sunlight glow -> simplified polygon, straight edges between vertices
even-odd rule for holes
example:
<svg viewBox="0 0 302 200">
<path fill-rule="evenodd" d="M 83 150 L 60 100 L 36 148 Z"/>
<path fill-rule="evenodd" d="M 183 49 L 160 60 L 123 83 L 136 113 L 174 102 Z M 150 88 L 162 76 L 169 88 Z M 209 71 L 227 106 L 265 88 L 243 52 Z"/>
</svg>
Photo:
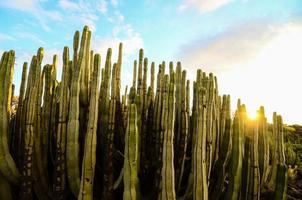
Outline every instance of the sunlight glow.
<svg viewBox="0 0 302 200">
<path fill-rule="evenodd" d="M 302 123 L 301 112 L 302 108 L 301 104 L 302 96 L 297 94 L 298 90 L 296 89 L 302 84 L 301 73 L 302 66 L 301 62 L 302 42 L 302 26 L 291 25 L 279 31 L 280 33 L 275 37 L 269 40 L 258 54 L 258 55 L 251 59 L 246 61 L 242 66 L 233 66 L 232 70 L 220 75 L 221 79 L 220 84 L 222 87 L 222 92 L 231 94 L 232 100 L 232 109 L 236 108 L 236 102 L 237 98 L 241 98 L 242 102 L 246 104 L 248 110 L 257 110 L 262 104 L 265 108 L 265 111 L 268 121 L 272 122 L 272 113 L 275 111 L 279 112 L 284 118 L 285 123 Z M 257 114 L 249 113 L 249 116 L 253 118 Z"/>
<path fill-rule="evenodd" d="M 251 111 L 247 111 L 247 115 L 249 119 L 254 120 L 256 120 L 258 117 L 258 113 L 256 111 L 252 111 L 251 113 Z"/>
</svg>

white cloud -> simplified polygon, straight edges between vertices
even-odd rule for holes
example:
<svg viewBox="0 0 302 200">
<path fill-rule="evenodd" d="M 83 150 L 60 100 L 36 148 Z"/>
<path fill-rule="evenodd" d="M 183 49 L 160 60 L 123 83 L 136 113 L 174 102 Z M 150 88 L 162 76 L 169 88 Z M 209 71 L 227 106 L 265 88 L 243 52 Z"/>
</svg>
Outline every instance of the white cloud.
<svg viewBox="0 0 302 200">
<path fill-rule="evenodd" d="M 221 7 L 232 2 L 234 0 L 183 0 L 183 2 L 179 5 L 178 9 L 181 11 L 185 10 L 189 8 L 196 8 L 202 13 L 210 12 L 220 8 Z"/>
<path fill-rule="evenodd" d="M 97 6 L 97 9 L 102 13 L 106 13 L 108 9 L 108 5 L 107 1 L 103 0 L 101 0 Z"/>
<path fill-rule="evenodd" d="M 15 40 L 15 38 L 13 38 L 13 37 L 6 34 L 0 33 L 0 42 L 10 40 Z"/>
<path fill-rule="evenodd" d="M 102 9 L 104 10 L 104 7 L 100 8 L 101 3 L 97 3 L 93 1 L 89 2 L 81 0 L 76 1 L 64 0 L 60 0 L 59 2 L 59 6 L 63 11 L 65 14 L 65 19 L 64 19 L 66 23 L 80 23 L 86 25 L 88 25 L 92 31 L 96 31 L 96 23 L 99 18 L 96 12 Z"/>
<path fill-rule="evenodd" d="M 59 5 L 62 9 L 67 10 L 69 10 L 78 11 L 80 8 L 78 4 L 74 2 L 67 0 L 61 0 L 59 1 Z"/>
<path fill-rule="evenodd" d="M 111 4 L 116 7 L 118 4 L 118 0 L 111 0 Z"/>
<path fill-rule="evenodd" d="M 104 59 L 108 48 L 112 48 L 113 50 L 113 57 L 116 57 L 118 52 L 118 46 L 121 41 L 123 44 L 123 51 L 124 57 L 129 57 L 127 56 L 133 55 L 137 53 L 139 49 L 143 47 L 143 41 L 139 34 L 138 33 L 134 33 L 123 38 L 113 37 L 104 38 L 96 37 L 92 43 L 92 49 L 94 49 L 96 53 L 97 52 L 101 53 Z"/>
<path fill-rule="evenodd" d="M 62 16 L 58 11 L 52 10 L 48 10 L 43 8 L 42 4 L 45 0 L 10 0 L 8 1 L 1 1 L 0 3 L 0 7 L 4 7 L 21 11 L 30 13 L 30 14 L 34 16 L 39 23 L 43 28 L 43 29 L 47 31 L 51 30 L 51 29 L 48 25 L 48 23 L 49 19 L 57 21 L 62 21 Z"/>
<path fill-rule="evenodd" d="M 42 40 L 36 35 L 34 33 L 28 32 L 22 31 L 24 32 L 17 32 L 12 34 L 19 39 L 28 39 L 39 45 L 45 45 L 45 42 Z"/>
<path fill-rule="evenodd" d="M 273 26 L 268 23 L 264 21 L 262 22 L 252 22 L 238 25 L 231 27 L 224 32 L 211 38 L 207 38 L 206 40 L 198 40 L 198 39 L 187 44 L 182 47 L 179 55 L 183 60 L 187 64 L 192 67 L 200 67 L 200 64 L 204 66 L 208 69 L 212 71 L 217 71 L 228 70 L 229 67 L 235 64 L 239 65 L 257 54 L 260 49 L 273 38 L 278 35 L 278 31 L 275 26 Z"/>
<path fill-rule="evenodd" d="M 220 92 L 231 94 L 233 105 L 232 107 L 235 108 L 237 98 L 241 98 L 244 103 L 246 103 L 248 110 L 254 112 L 260 105 L 264 105 L 267 112 L 268 120 L 271 121 L 271 115 L 273 111 L 277 111 L 283 116 L 286 123 L 301 123 L 302 96 L 297 93 L 299 85 L 302 85 L 302 79 L 300 78 L 302 62 L 300 52 L 302 52 L 302 21 L 297 21 L 280 24 L 275 23 L 271 24 L 266 22 L 251 23 L 235 27 L 231 27 L 230 30 L 206 42 L 199 41 L 189 45 L 182 49 L 179 55 L 183 55 L 182 60 L 185 67 L 193 67 L 189 71 L 194 70 L 198 67 L 207 72 L 215 72 L 218 77 Z"/>
</svg>

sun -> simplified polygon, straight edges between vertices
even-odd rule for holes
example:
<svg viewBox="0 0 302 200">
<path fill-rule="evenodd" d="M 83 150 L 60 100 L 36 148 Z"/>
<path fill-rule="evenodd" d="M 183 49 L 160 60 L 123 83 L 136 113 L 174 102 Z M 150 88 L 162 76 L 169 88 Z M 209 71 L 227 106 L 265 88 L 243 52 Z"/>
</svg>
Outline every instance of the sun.
<svg viewBox="0 0 302 200">
<path fill-rule="evenodd" d="M 252 120 L 256 120 L 258 117 L 258 113 L 254 111 L 250 112 L 252 111 L 247 112 L 247 114 L 248 118 Z"/>
</svg>

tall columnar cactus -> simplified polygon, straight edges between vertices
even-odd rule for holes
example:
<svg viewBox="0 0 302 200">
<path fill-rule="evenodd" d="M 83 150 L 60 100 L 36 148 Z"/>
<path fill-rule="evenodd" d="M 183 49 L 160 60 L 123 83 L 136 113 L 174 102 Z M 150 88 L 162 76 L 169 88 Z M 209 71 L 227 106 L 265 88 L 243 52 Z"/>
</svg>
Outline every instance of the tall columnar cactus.
<svg viewBox="0 0 302 200">
<path fill-rule="evenodd" d="M 83 106 L 88 106 L 89 104 L 89 98 L 90 78 L 90 48 L 91 32 L 87 26 L 85 26 L 82 33 L 82 38 L 85 37 L 85 43 L 86 44 L 81 43 L 80 52 L 82 48 L 82 50 L 83 52 L 81 61 L 79 57 L 79 61 L 82 66 L 81 67 L 81 69 L 80 88 L 80 104 Z"/>
<path fill-rule="evenodd" d="M 66 187 L 66 149 L 67 127 L 69 107 L 70 95 L 70 91 L 69 84 L 71 76 L 70 71 L 71 66 L 69 62 L 69 51 L 68 47 L 64 47 L 63 58 L 63 70 L 62 74 L 60 91 L 59 114 L 58 125 L 55 144 L 55 148 L 54 179 L 54 185 L 53 189 L 55 198 L 58 199 L 65 199 Z"/>
<path fill-rule="evenodd" d="M 121 42 L 119 45 L 118 58 L 116 72 L 116 93 L 117 101 L 120 101 L 120 97 L 121 83 L 121 78 L 122 62 L 123 46 L 123 45 Z"/>
<path fill-rule="evenodd" d="M 103 171 L 104 169 L 103 176 L 103 198 L 106 199 L 111 200 L 109 199 L 114 199 L 114 194 L 113 187 L 114 183 L 113 168 L 113 161 L 114 145 L 114 141 L 116 117 L 116 100 L 114 96 L 112 96 L 109 102 L 108 115 L 108 122 L 106 135 L 105 140 L 106 141 L 104 145 L 104 152 Z M 112 72 L 112 94 L 116 93 L 115 92 L 116 86 L 115 78 L 116 64 L 114 64 Z"/>
<path fill-rule="evenodd" d="M 46 178 L 47 180 L 47 169 L 44 165 L 43 161 L 48 160 L 43 158 L 46 157 L 47 159 L 47 150 L 45 155 L 42 155 L 44 149 L 40 147 L 42 147 L 45 140 L 45 138 L 43 141 L 43 135 L 41 134 L 42 130 L 42 110 L 41 108 L 43 92 L 43 80 L 45 73 L 45 66 L 42 71 L 42 73 L 39 78 L 38 91 L 37 98 L 35 106 L 35 112 L 36 114 L 34 124 L 34 136 L 33 163 L 32 171 L 33 183 L 33 188 L 35 193 L 38 197 L 39 198 L 43 198 L 47 199 L 48 191 L 47 186 L 48 184 Z M 46 136 L 46 142 L 48 138 Z M 41 184 L 37 183 L 41 182 Z M 46 162 L 45 165 L 47 164 Z"/>
<path fill-rule="evenodd" d="M 277 118 L 277 114 L 275 111 L 273 114 L 272 134 L 273 141 L 272 152 L 272 161 L 271 168 L 270 172 L 269 177 L 268 187 L 273 191 L 276 186 L 276 180 L 277 170 L 277 166 L 280 161 L 280 148 L 278 147 L 279 143 L 278 123 Z"/>
<path fill-rule="evenodd" d="M 25 127 L 23 158 L 22 171 L 22 179 L 20 191 L 20 199 L 31 199 L 33 195 L 32 193 L 33 179 L 33 166 L 34 142 L 35 134 L 39 134 L 38 129 L 39 131 L 36 116 L 38 111 L 37 107 L 39 99 L 39 89 L 41 81 L 41 64 L 43 56 L 43 49 L 39 48 L 37 56 L 33 56 L 32 62 L 30 68 L 30 73 L 31 73 L 29 81 L 30 85 L 26 88 L 28 89 L 27 96 L 25 97 L 27 110 L 26 116 Z"/>
<path fill-rule="evenodd" d="M 208 179 L 210 178 L 211 168 L 212 168 L 213 156 L 213 145 L 212 147 L 213 139 L 213 123 L 214 95 L 214 78 L 212 72 L 211 74 L 210 72 L 209 77 L 203 78 L 203 81 L 205 81 L 204 86 L 205 87 L 206 87 L 207 96 L 206 103 L 207 110 L 206 117 L 206 136 L 207 134 L 206 141 L 206 159 L 207 171 L 207 175 Z"/>
<path fill-rule="evenodd" d="M 224 184 L 227 174 L 226 175 L 227 167 L 231 153 L 232 137 L 232 133 L 233 135 L 231 128 L 232 126 L 230 110 L 230 96 L 228 95 L 229 96 L 224 95 L 223 97 L 221 118 L 221 122 L 223 123 L 220 127 L 224 129 L 219 130 L 225 132 L 222 134 L 221 142 L 218 158 L 218 160 L 214 163 L 213 170 L 211 175 L 210 184 L 210 199 L 219 199 L 225 189 L 224 188 Z"/>
<path fill-rule="evenodd" d="M 258 122 L 254 120 L 251 120 L 248 124 L 248 138 L 249 136 L 251 140 L 250 151 L 250 164 L 249 166 L 250 170 L 248 188 L 248 199 L 256 200 L 260 199 L 260 176 L 259 169 L 258 150 Z"/>
<path fill-rule="evenodd" d="M 85 200 L 89 200 L 93 199 L 93 187 L 94 175 L 96 160 L 97 131 L 98 112 L 94 112 L 98 110 L 99 89 L 98 91 L 99 82 L 100 66 L 101 59 L 99 54 L 94 55 L 94 64 L 93 73 L 91 79 L 91 91 L 90 95 L 89 116 L 87 130 L 85 141 L 85 147 L 82 168 L 82 174 L 80 187 L 80 191 L 77 199 Z"/>
<path fill-rule="evenodd" d="M 138 150 L 139 152 L 138 145 L 138 136 L 137 117 L 137 113 L 136 104 L 130 104 L 129 107 L 129 111 L 127 127 L 125 141 L 125 150 L 124 171 L 124 175 L 123 179 L 124 185 L 124 192 L 123 196 L 124 200 L 134 200 L 138 199 L 139 195 L 138 192 L 138 183 L 137 162 Z"/>
<path fill-rule="evenodd" d="M 144 53 L 143 49 L 140 49 L 139 52 L 139 57 L 138 68 L 137 87 L 137 93 L 138 95 L 142 95 L 143 79 L 143 63 Z"/>
<path fill-rule="evenodd" d="M 12 157 L 9 151 L 8 136 L 9 117 L 11 107 L 10 106 L 10 102 L 12 93 L 11 88 L 13 75 L 15 56 L 15 51 L 10 51 L 8 52 L 4 52 L 1 58 L 0 65 L 0 105 L 0 163 L 0 172 L 6 179 L 15 184 L 19 183 L 20 174 Z"/>
<path fill-rule="evenodd" d="M 174 151 L 173 147 L 174 131 L 175 99 L 175 86 L 173 82 L 169 82 L 171 83 L 166 83 L 166 87 L 165 90 L 167 90 L 164 95 L 163 104 L 163 125 L 164 130 L 163 143 L 163 153 L 162 157 L 163 163 L 161 171 L 162 181 L 162 188 L 161 195 L 160 199 L 165 200 L 175 200 L 176 198 L 174 182 Z"/>
<path fill-rule="evenodd" d="M 23 106 L 23 102 L 25 94 L 27 78 L 28 65 L 27 62 L 24 62 L 23 66 L 21 82 L 19 96 L 18 103 L 18 107 L 16 115 L 15 135 L 13 144 L 15 156 L 16 163 L 19 169 L 20 169 L 21 163 L 22 147 L 21 142 L 22 144 L 22 131 L 21 126 L 22 126 Z"/>
<path fill-rule="evenodd" d="M 70 97 L 68 122 L 67 129 L 67 140 L 66 155 L 68 159 L 66 160 L 67 170 L 67 174 L 69 186 L 74 196 L 78 195 L 80 185 L 79 152 L 79 143 L 78 143 L 80 127 L 79 121 L 80 109 L 80 84 L 82 69 L 85 63 L 85 49 L 87 41 L 87 34 L 82 34 L 80 49 L 77 62 L 74 67 L 72 76 L 71 80 L 70 91 Z M 85 27 L 82 33 L 87 32 L 87 28 Z"/>
<path fill-rule="evenodd" d="M 259 163 L 260 177 L 261 187 L 262 189 L 265 185 L 266 184 L 269 170 L 269 143 L 268 139 L 267 122 L 265 115 L 264 108 L 262 105 L 258 111 L 258 119 L 259 127 L 258 125 L 259 139 L 259 143 L 258 141 L 259 147 L 258 153 L 259 155 Z"/>
<path fill-rule="evenodd" d="M 284 145 L 283 130 L 283 124 L 282 117 L 279 115 L 276 116 L 275 112 L 273 117 L 277 119 L 274 120 L 276 130 L 277 128 L 275 137 L 277 138 L 276 141 L 276 152 L 277 162 L 276 160 L 277 165 L 277 169 L 275 181 L 276 182 L 275 186 L 275 190 L 274 198 L 277 200 L 284 200 L 286 199 L 287 185 L 287 181 L 288 177 L 287 170 L 288 169 L 285 163 Z"/>
<path fill-rule="evenodd" d="M 242 144 L 244 135 L 243 135 L 240 122 L 239 115 L 240 110 L 237 110 L 233 122 L 233 126 L 232 147 L 232 151 L 230 161 L 230 165 L 229 182 L 226 193 L 224 199 L 232 200 L 236 200 L 239 199 L 240 189 L 241 189 L 242 171 L 243 148 Z"/>
<path fill-rule="evenodd" d="M 181 129 L 179 137 L 179 141 L 178 154 L 176 163 L 178 164 L 178 168 L 175 167 L 175 185 L 177 189 L 177 191 L 180 190 L 181 186 L 182 179 L 184 171 L 185 159 L 187 147 L 187 138 L 189 126 L 189 122 L 188 117 L 189 119 L 189 114 L 187 109 L 187 105 L 189 100 L 187 97 L 187 93 L 186 76 L 186 72 L 185 69 L 182 73 L 181 88 L 181 116 L 180 123 L 181 123 L 180 127 Z"/>
<path fill-rule="evenodd" d="M 196 127 L 195 140 L 193 148 L 193 178 L 194 182 L 193 187 L 193 199 L 208 200 L 208 188 L 207 181 L 208 183 L 207 174 L 206 151 L 206 141 L 207 133 L 206 135 L 207 126 L 206 128 L 207 114 L 206 116 L 207 111 L 206 104 L 207 100 L 206 91 L 202 86 L 200 81 L 198 79 L 197 81 L 196 89 L 197 95 L 196 105 L 197 104 L 196 110 L 197 108 Z"/>
</svg>

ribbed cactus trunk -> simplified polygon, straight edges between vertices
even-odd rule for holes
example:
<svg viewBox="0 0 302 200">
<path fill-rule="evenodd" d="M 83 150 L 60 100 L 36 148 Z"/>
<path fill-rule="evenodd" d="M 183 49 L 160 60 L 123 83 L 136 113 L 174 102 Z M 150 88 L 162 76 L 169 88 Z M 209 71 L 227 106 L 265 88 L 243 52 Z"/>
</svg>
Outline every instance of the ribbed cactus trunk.
<svg viewBox="0 0 302 200">
<path fill-rule="evenodd" d="M 80 190 L 78 197 L 79 200 L 93 200 L 93 186 L 96 158 L 97 134 L 98 112 L 95 112 L 98 110 L 99 88 L 98 90 L 99 83 L 100 65 L 101 59 L 99 54 L 94 55 L 93 64 L 94 66 L 91 81 L 90 102 L 89 109 L 89 115 L 86 135 L 85 139 L 84 158 L 83 156 L 82 172 Z"/>
<path fill-rule="evenodd" d="M 26 106 L 27 113 L 26 114 L 25 128 L 24 143 L 24 149 L 22 169 L 22 181 L 19 195 L 21 199 L 33 199 L 33 174 L 34 156 L 33 158 L 34 152 L 34 141 L 37 136 L 39 129 L 39 124 L 37 120 L 37 116 L 39 117 L 40 108 L 39 102 L 41 78 L 41 64 L 43 56 L 43 49 L 39 48 L 37 55 L 33 57 L 32 62 L 30 68 L 29 83 L 27 95 L 25 98 Z"/>
<path fill-rule="evenodd" d="M 279 133 L 278 120 L 278 116 L 276 112 L 274 112 L 273 115 L 272 134 L 273 141 L 272 154 L 272 163 L 270 172 L 269 177 L 268 187 L 272 190 L 274 190 L 276 186 L 277 169 L 278 165 L 280 162 L 280 157 L 281 151 L 280 153 L 281 148 L 279 147 L 280 143 Z"/>
<path fill-rule="evenodd" d="M 138 179 L 137 162 L 138 162 L 137 158 L 139 149 L 138 146 L 138 136 L 137 117 L 137 113 L 136 104 L 130 104 L 129 107 L 129 111 L 127 127 L 126 131 L 125 144 L 125 150 L 124 171 L 123 181 L 124 183 L 124 190 L 123 199 L 126 200 L 134 200 L 138 199 L 139 195 L 138 192 Z"/>
<path fill-rule="evenodd" d="M 258 122 L 256 121 L 250 121 L 248 124 L 248 138 L 249 136 L 251 140 L 250 151 L 250 163 L 249 167 L 250 169 L 248 191 L 248 199 L 253 200 L 259 200 L 260 198 L 260 174 L 259 170 L 258 153 Z"/>
<path fill-rule="evenodd" d="M 211 176 L 209 188 L 210 192 L 210 198 L 208 199 L 214 199 L 212 200 L 218 199 L 220 198 L 224 190 L 224 184 L 227 174 L 227 167 L 230 159 L 232 143 L 232 123 L 230 109 L 230 96 L 228 95 L 229 96 L 224 95 L 223 98 L 222 105 L 221 110 L 222 108 L 221 115 L 221 123 L 223 123 L 219 126 L 221 127 L 220 131 L 222 131 L 225 133 L 219 135 L 222 136 L 221 140 L 221 144 L 219 148 L 219 152 L 218 159 L 214 164 L 213 169 Z"/>
<path fill-rule="evenodd" d="M 213 159 L 213 140 L 214 136 L 213 127 L 213 120 L 214 100 L 214 78 L 212 72 L 211 74 L 210 72 L 209 77 L 203 78 L 203 81 L 206 81 L 206 84 L 204 84 L 206 88 L 206 93 L 207 97 L 206 102 L 206 141 L 206 157 L 207 173 L 208 181 L 210 178 L 211 171 Z"/>
<path fill-rule="evenodd" d="M 15 132 L 12 144 L 14 149 L 15 150 L 13 150 L 16 163 L 16 164 L 18 167 L 19 170 L 21 165 L 22 148 L 22 144 L 21 146 L 22 140 L 22 130 L 21 126 L 23 125 L 22 122 L 23 102 L 25 94 L 27 78 L 28 64 L 27 62 L 24 62 L 22 71 L 22 75 L 20 87 L 18 102 L 18 106 L 16 116 Z"/>
<path fill-rule="evenodd" d="M 284 143 L 283 132 L 283 121 L 281 116 L 280 115 L 274 116 L 277 119 L 273 122 L 278 124 L 274 124 L 277 130 L 276 133 L 277 131 L 276 137 L 277 137 L 275 146 L 276 145 L 277 163 L 276 181 L 274 198 L 277 200 L 286 200 L 287 186 L 288 172 L 287 174 L 288 169 L 285 163 Z"/>
<path fill-rule="evenodd" d="M 5 179 L 14 184 L 17 184 L 20 180 L 20 174 L 14 161 L 9 151 L 8 137 L 8 133 L 10 113 L 11 108 L 10 104 L 12 92 L 12 86 L 13 72 L 14 68 L 15 54 L 13 50 L 8 52 L 4 52 L 1 58 L 0 65 L 0 123 L 0 172 Z"/>
<path fill-rule="evenodd" d="M 163 163 L 161 171 L 162 181 L 162 187 L 160 199 L 163 200 L 175 200 L 176 198 L 174 182 L 175 182 L 174 173 L 174 150 L 173 146 L 174 132 L 174 122 L 175 116 L 174 118 L 175 100 L 175 86 L 173 82 L 169 82 L 168 78 L 165 78 L 166 81 L 165 86 L 165 91 L 163 101 L 163 126 L 164 130 L 163 141 L 163 153 L 162 157 Z"/>
<path fill-rule="evenodd" d="M 267 122 L 265 115 L 264 108 L 262 105 L 258 111 L 258 118 L 259 124 L 258 128 L 259 136 L 259 153 L 258 151 L 259 157 L 259 168 L 260 174 L 261 190 L 266 185 L 269 171 L 269 143 L 268 139 Z"/>
<path fill-rule="evenodd" d="M 84 27 L 81 42 L 79 54 L 77 58 L 77 61 L 72 71 L 72 75 L 70 89 L 70 97 L 69 112 L 67 130 L 67 140 L 66 155 L 68 159 L 66 160 L 67 168 L 67 175 L 69 186 L 74 196 L 78 196 L 78 194 L 80 187 L 80 171 L 79 166 L 80 162 L 79 155 L 79 140 L 80 124 L 79 120 L 80 112 L 80 89 L 81 85 L 80 84 L 82 69 L 85 64 L 85 49 L 87 42 L 87 27 Z M 77 39 L 79 37 L 74 37 Z M 76 39 L 76 43 L 78 42 Z"/>
<path fill-rule="evenodd" d="M 241 189 L 242 171 L 243 147 L 242 145 L 244 136 L 241 128 L 242 124 L 240 124 L 239 114 L 240 110 L 237 110 L 233 122 L 233 126 L 232 147 L 232 151 L 230 161 L 230 162 L 229 182 L 224 199 L 229 200 L 235 200 L 239 199 L 240 191 Z"/>
<path fill-rule="evenodd" d="M 54 187 L 53 185 L 54 197 L 57 199 L 65 199 L 66 195 L 66 186 L 67 180 L 66 182 L 67 177 L 66 168 L 66 157 L 67 129 L 68 115 L 69 111 L 70 93 L 70 85 L 71 73 L 70 75 L 72 65 L 69 61 L 69 51 L 68 47 L 64 47 L 63 58 L 63 69 L 59 93 L 60 97 L 59 108 L 58 125 L 55 144 L 54 173 Z"/>
<path fill-rule="evenodd" d="M 206 150 L 207 140 L 207 109 L 206 105 L 207 101 L 207 96 L 206 89 L 203 87 L 205 86 L 202 82 L 201 76 L 197 76 L 196 85 L 196 91 L 195 89 L 196 94 L 195 99 L 196 97 L 196 125 L 195 132 L 193 132 L 194 136 L 193 141 L 194 139 L 193 146 L 193 160 L 192 164 L 193 178 L 193 199 L 203 200 L 207 200 L 209 198 L 208 195 L 207 162 L 206 164 L 207 158 Z"/>
</svg>

